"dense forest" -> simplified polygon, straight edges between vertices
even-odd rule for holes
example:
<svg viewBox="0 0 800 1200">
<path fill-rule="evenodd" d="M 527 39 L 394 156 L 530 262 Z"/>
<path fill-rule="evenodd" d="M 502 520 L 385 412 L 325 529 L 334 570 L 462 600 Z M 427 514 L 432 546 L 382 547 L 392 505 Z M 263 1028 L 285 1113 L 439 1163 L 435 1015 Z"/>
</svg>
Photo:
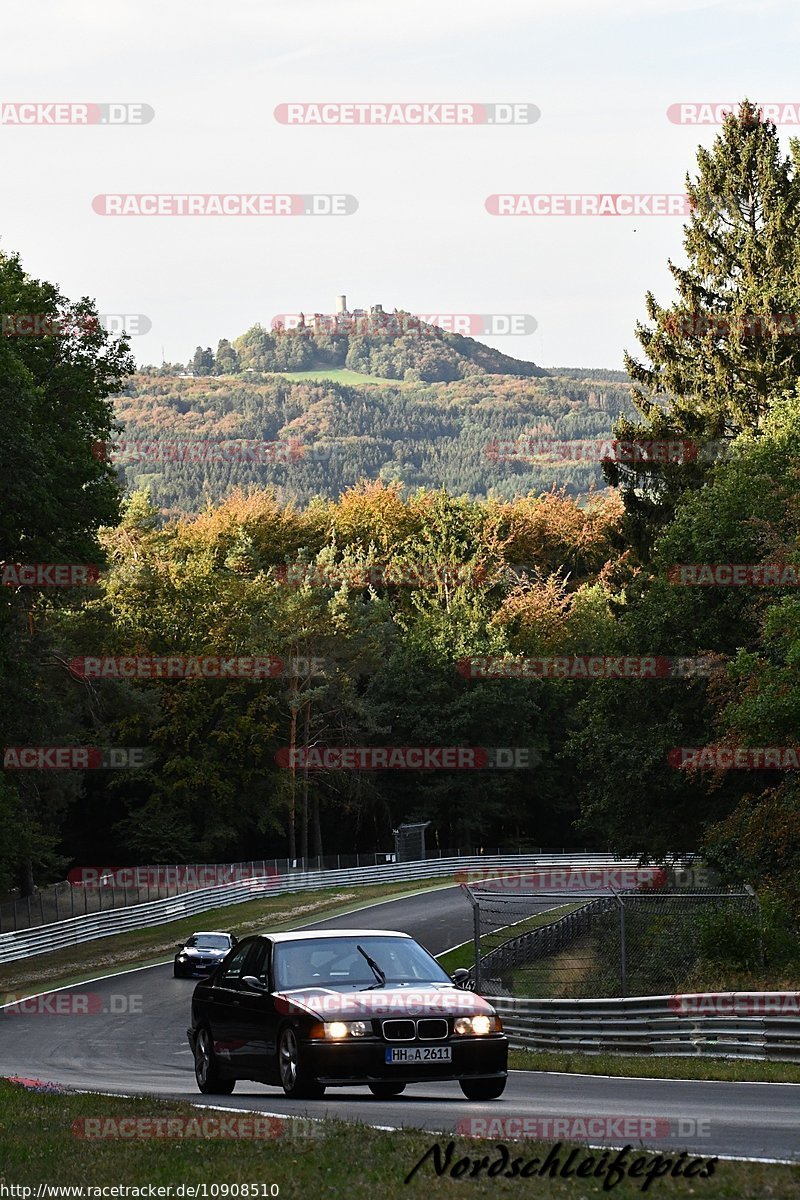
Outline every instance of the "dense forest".
<svg viewBox="0 0 800 1200">
<path fill-rule="evenodd" d="M 800 786 L 792 758 L 799 715 L 800 599 L 788 572 L 764 584 L 758 564 L 799 564 L 800 341 L 786 332 L 768 334 L 743 315 L 800 311 L 800 179 L 796 160 L 781 157 L 775 127 L 746 105 L 699 160 L 685 238 L 686 266 L 672 266 L 677 295 L 667 308 L 646 296 L 647 322 L 637 326 L 642 358 L 627 360 L 633 403 L 624 410 L 616 379 L 507 375 L 481 366 L 445 381 L 405 380 L 384 388 L 253 376 L 231 373 L 180 379 L 158 371 L 134 375 L 126 345 L 96 327 L 86 336 L 0 339 L 0 395 L 5 427 L 0 555 L 7 563 L 98 562 L 101 578 L 90 590 L 31 589 L 9 575 L 0 594 L 3 746 L 77 745 L 145 747 L 148 760 L 137 770 L 19 770 L 7 752 L 0 790 L 0 887 L 60 878 L 71 863 L 199 861 L 391 848 L 391 830 L 402 820 L 429 820 L 431 846 L 583 844 L 658 858 L 699 848 L 732 879 L 756 879 L 800 912 Z M 727 452 L 690 461 L 605 462 L 602 494 L 551 465 L 546 489 L 527 470 L 505 479 L 481 464 L 486 443 L 548 430 L 551 436 L 604 436 L 613 424 L 617 437 L 723 443 Z M 97 452 L 121 418 L 126 438 L 297 439 L 305 446 L 343 444 L 344 455 L 298 459 L 308 477 L 253 476 L 181 463 L 156 472 L 126 468 L 127 495 L 112 461 Z M 280 665 L 263 678 L 133 677 L 76 669 L 83 657 L 268 656 Z M 339 769 L 322 754 L 326 747 L 477 748 L 477 769 Z M 86 299 L 71 307 L 55 286 L 27 277 L 17 257 L 0 256 L 0 307 L 8 312 L 94 312 Z M 567 668 L 588 658 L 616 663 L 634 656 L 705 667 L 649 675 Z M 743 586 L 692 586 L 692 564 L 750 564 Z M 497 747 L 530 751 L 514 769 L 491 765 Z M 701 305 L 727 319 L 701 324 L 684 319 Z"/>
<path fill-rule="evenodd" d="M 199 511 L 239 488 L 274 486 L 283 500 L 306 504 L 316 495 L 335 498 L 364 478 L 399 483 L 407 495 L 419 487 L 443 487 L 452 495 L 506 498 L 550 489 L 555 482 L 572 496 L 585 497 L 591 488 L 604 487 L 601 461 L 602 439 L 610 437 L 615 418 L 635 413 L 621 371 L 615 381 L 549 376 L 533 378 L 475 372 L 451 383 L 344 383 L 335 379 L 301 379 L 254 373 L 220 377 L 141 372 L 126 382 L 114 408 L 122 428 L 109 455 L 129 488 L 149 488 L 154 503 L 166 517 Z"/>
</svg>

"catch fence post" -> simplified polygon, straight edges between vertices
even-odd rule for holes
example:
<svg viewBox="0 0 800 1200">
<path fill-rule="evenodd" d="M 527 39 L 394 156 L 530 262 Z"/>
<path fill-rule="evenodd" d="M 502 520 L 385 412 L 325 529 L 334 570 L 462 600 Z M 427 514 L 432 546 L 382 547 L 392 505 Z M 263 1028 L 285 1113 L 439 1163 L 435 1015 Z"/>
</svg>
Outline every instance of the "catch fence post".
<svg viewBox="0 0 800 1200">
<path fill-rule="evenodd" d="M 623 897 L 614 889 L 613 885 L 609 884 L 609 888 L 619 908 L 620 924 L 620 977 L 621 997 L 625 999 L 627 990 L 626 947 L 625 910 Z"/>
<path fill-rule="evenodd" d="M 758 908 L 759 918 L 759 953 L 760 965 L 763 971 L 765 963 L 764 929 L 765 925 L 763 908 L 759 897 L 751 884 L 745 883 L 744 887 L 746 892 L 752 897 Z"/>
<path fill-rule="evenodd" d="M 624 999 L 627 994 L 627 978 L 626 945 L 625 908 L 624 900 L 620 896 L 620 947 L 621 969 L 621 995 Z"/>
<path fill-rule="evenodd" d="M 467 884 L 461 884 L 473 908 L 473 954 L 474 958 L 473 979 L 473 989 L 476 993 L 480 993 L 481 983 L 481 967 L 480 944 L 481 939 L 480 926 L 480 905 L 478 900 Z"/>
</svg>

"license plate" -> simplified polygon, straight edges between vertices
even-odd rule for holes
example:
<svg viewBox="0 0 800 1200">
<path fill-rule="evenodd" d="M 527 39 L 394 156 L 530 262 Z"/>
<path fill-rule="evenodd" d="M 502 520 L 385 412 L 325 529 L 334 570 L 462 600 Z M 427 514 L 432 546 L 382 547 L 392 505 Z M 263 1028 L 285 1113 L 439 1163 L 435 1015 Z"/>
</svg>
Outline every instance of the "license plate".
<svg viewBox="0 0 800 1200">
<path fill-rule="evenodd" d="M 448 1046 L 431 1046 L 429 1047 L 387 1047 L 385 1051 L 385 1064 L 413 1064 L 429 1062 L 452 1062 L 452 1049 Z"/>
</svg>

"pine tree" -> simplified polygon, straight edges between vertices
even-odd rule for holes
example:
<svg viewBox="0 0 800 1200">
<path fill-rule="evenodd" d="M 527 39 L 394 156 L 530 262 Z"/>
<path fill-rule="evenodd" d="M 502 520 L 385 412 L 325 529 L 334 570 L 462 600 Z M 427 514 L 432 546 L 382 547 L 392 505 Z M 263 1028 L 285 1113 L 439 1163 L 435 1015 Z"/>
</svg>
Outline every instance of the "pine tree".
<svg viewBox="0 0 800 1200">
<path fill-rule="evenodd" d="M 711 150 L 698 149 L 699 174 L 694 181 L 687 175 L 686 191 L 693 210 L 683 236 L 688 265 L 669 264 L 680 297 L 668 309 L 660 306 L 650 291 L 645 298 L 650 325 L 637 323 L 636 334 L 646 356 L 645 362 L 626 354 L 625 365 L 634 385 L 632 397 L 643 421 L 623 419 L 615 426 L 618 438 L 645 442 L 653 439 L 689 442 L 678 463 L 609 461 L 604 468 L 607 480 L 622 491 L 629 517 L 629 534 L 645 558 L 656 532 L 668 521 L 681 492 L 702 485 L 710 465 L 727 442 L 744 430 L 758 433 L 774 397 L 792 390 L 800 369 L 800 141 L 791 140 L 791 158 L 782 157 L 775 125 L 761 119 L 756 105 L 744 100 L 737 114 L 729 114 Z"/>
</svg>

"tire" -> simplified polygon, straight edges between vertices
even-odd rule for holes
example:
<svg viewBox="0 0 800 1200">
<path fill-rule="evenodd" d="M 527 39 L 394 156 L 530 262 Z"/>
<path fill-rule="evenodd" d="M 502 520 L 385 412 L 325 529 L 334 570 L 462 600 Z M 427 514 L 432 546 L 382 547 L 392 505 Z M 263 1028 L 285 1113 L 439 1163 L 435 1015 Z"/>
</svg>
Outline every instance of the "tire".
<svg viewBox="0 0 800 1200">
<path fill-rule="evenodd" d="M 501 1096 L 505 1089 L 507 1081 L 506 1077 L 500 1078 L 479 1078 L 459 1080 L 460 1086 L 465 1097 L 470 1100 L 483 1101 L 492 1100 Z"/>
<path fill-rule="evenodd" d="M 195 1041 L 195 1074 L 197 1085 L 201 1093 L 215 1095 L 229 1095 L 234 1091 L 235 1080 L 222 1077 L 216 1055 L 213 1048 L 213 1042 L 209 1030 L 201 1026 L 197 1033 Z"/>
<path fill-rule="evenodd" d="M 173 975 L 174 973 L 174 978 L 180 978 L 184 977 L 182 971 L 181 973 L 178 969 L 176 965 L 174 968 Z"/>
<path fill-rule="evenodd" d="M 377 1099 L 389 1099 L 398 1096 L 404 1092 L 406 1085 L 405 1083 L 380 1082 L 369 1084 L 369 1089 Z"/>
<path fill-rule="evenodd" d="M 278 1057 L 278 1072 L 280 1083 L 287 1097 L 294 1099 L 318 1099 L 324 1095 L 325 1087 L 316 1079 L 308 1074 L 303 1067 L 301 1046 L 294 1025 L 285 1025 L 280 1032 L 277 1051 Z"/>
</svg>

